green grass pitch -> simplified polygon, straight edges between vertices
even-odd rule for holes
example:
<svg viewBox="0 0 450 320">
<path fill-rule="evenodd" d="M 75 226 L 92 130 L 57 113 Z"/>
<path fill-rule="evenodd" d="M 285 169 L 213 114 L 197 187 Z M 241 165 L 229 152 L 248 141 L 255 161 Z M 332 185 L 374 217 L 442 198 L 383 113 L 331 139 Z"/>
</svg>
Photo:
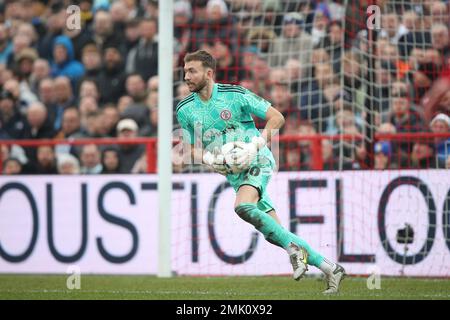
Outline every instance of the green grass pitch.
<svg viewBox="0 0 450 320">
<path fill-rule="evenodd" d="M 325 289 L 325 282 L 318 278 L 305 278 L 298 282 L 294 281 L 289 276 L 253 277 L 187 277 L 159 278 L 152 276 L 139 276 L 81 275 L 81 289 L 68 290 L 66 284 L 68 275 L 10 275 L 2 274 L 0 278 L 0 299 L 106 299 L 146 299 L 169 300 L 205 300 L 209 299 L 220 300 L 287 300 L 354 299 L 450 299 L 450 281 L 446 279 L 426 279 L 381 277 L 381 290 L 368 290 L 365 277 L 347 277 L 342 283 L 339 295 L 325 296 L 320 293 Z"/>
</svg>

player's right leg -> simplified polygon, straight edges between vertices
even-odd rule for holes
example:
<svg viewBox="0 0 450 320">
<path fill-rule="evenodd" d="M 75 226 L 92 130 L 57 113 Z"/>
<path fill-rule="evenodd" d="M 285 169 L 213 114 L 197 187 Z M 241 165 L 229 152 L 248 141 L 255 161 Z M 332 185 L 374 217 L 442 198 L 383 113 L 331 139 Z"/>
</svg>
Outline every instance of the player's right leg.
<svg viewBox="0 0 450 320">
<path fill-rule="evenodd" d="M 263 234 L 267 241 L 283 248 L 288 252 L 294 270 L 293 279 L 300 280 L 308 269 L 307 264 L 315 266 L 325 273 L 327 281 L 327 290 L 323 293 L 337 293 L 339 289 L 339 285 L 345 274 L 344 268 L 335 263 L 331 262 L 310 247 L 310 246 L 305 240 L 283 228 L 272 216 L 269 212 L 263 211 L 258 207 L 257 202 L 261 208 L 260 192 L 255 185 L 243 184 L 238 188 L 235 206 L 235 211 L 243 220 L 253 225 L 259 231 Z M 266 199 L 267 204 L 271 202 Z"/>
<path fill-rule="evenodd" d="M 293 270 L 293 279 L 297 281 L 301 279 L 308 269 L 307 265 L 308 263 L 308 253 L 304 248 L 297 245 L 293 242 L 291 242 L 287 250 L 289 257 Z M 267 212 L 271 217 L 277 221 L 277 223 L 281 225 L 281 223 L 275 210 L 270 210 L 272 211 Z"/>
<path fill-rule="evenodd" d="M 235 211 L 243 220 L 251 224 L 259 231 L 263 234 L 266 240 L 285 249 L 288 252 L 294 271 L 293 279 L 298 280 L 305 274 L 308 269 L 307 265 L 309 256 L 307 249 L 297 243 L 302 241 L 302 240 L 282 227 L 271 215 L 259 209 L 256 203 L 259 201 L 260 197 L 258 190 L 252 185 L 242 185 L 238 190 L 235 205 Z M 306 245 L 313 255 L 317 254 L 303 241 L 304 245 Z M 272 215 L 275 213 L 272 209 Z M 317 259 L 314 255 L 313 259 Z"/>
</svg>

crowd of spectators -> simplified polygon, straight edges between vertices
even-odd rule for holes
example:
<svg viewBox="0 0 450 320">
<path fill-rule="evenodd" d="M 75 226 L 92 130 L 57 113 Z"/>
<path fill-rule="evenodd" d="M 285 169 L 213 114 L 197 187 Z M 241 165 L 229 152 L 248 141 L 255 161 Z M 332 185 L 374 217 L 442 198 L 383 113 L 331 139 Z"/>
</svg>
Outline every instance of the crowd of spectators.
<svg viewBox="0 0 450 320">
<path fill-rule="evenodd" d="M 450 76 L 450 2 L 440 0 L 418 1 L 376 1 L 381 8 L 381 28 L 368 37 L 365 16 L 368 1 L 348 1 L 346 8 L 342 1 L 283 0 L 176 0 L 174 4 L 174 105 L 190 93 L 183 81 L 183 57 L 188 52 L 200 49 L 208 50 L 218 61 L 216 81 L 241 85 L 270 101 L 287 119 L 281 135 L 354 135 L 351 140 L 322 139 L 320 147 L 325 169 L 351 169 L 368 168 L 372 154 L 374 168 L 442 168 L 450 166 L 450 138 L 437 138 L 432 141 L 397 141 L 385 139 L 371 146 L 364 137 L 369 128 L 379 134 L 418 132 L 450 133 L 450 79 L 447 88 L 430 106 L 429 95 L 436 83 Z M 156 137 L 159 111 L 165 111 L 158 103 L 158 0 L 76 0 L 21 0 L 3 2 L 0 6 L 0 139 L 62 139 Z M 145 145 L 99 145 L 89 144 L 75 146 L 60 144 L 55 147 L 42 145 L 37 148 L 0 144 L 4 174 L 28 173 L 47 174 L 141 173 L 147 171 Z M 303 140 L 280 143 L 280 170 L 307 170 L 313 168 L 312 142 Z M 66 8 L 73 4 L 78 5 L 81 22 L 80 28 L 68 28 L 67 21 L 71 14 Z M 177 171 L 187 171 L 193 168 L 174 166 Z M 259 128 L 265 123 L 255 119 Z"/>
</svg>

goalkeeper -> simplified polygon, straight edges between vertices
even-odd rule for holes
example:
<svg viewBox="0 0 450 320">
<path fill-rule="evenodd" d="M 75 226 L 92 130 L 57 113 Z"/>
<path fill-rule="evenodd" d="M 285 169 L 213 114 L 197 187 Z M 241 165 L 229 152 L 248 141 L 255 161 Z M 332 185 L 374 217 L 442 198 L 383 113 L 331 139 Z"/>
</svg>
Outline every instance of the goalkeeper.
<svg viewBox="0 0 450 320">
<path fill-rule="evenodd" d="M 344 269 L 338 264 L 331 262 L 315 251 L 302 239 L 281 226 L 273 205 L 266 192 L 266 188 L 275 166 L 274 158 L 268 147 L 273 132 L 282 127 L 284 123 L 284 117 L 265 100 L 245 88 L 238 86 L 218 84 L 214 82 L 216 61 L 208 52 L 200 50 L 186 55 L 184 59 L 185 80 L 192 94 L 180 101 L 176 108 L 177 118 L 183 130 L 184 141 L 191 144 L 191 150 L 194 161 L 201 161 L 217 172 L 224 175 L 236 192 L 235 211 L 241 219 L 251 224 L 264 235 L 266 240 L 286 250 L 294 270 L 293 279 L 300 280 L 307 270 L 307 265 L 313 265 L 325 273 L 328 287 L 323 293 L 337 293 L 341 281 L 345 274 Z M 239 148 L 233 149 L 234 171 L 225 161 L 220 146 L 232 142 Z M 261 135 L 255 126 L 251 114 L 268 121 Z M 201 134 L 202 146 L 208 145 L 198 152 L 194 146 L 197 134 Z"/>
</svg>

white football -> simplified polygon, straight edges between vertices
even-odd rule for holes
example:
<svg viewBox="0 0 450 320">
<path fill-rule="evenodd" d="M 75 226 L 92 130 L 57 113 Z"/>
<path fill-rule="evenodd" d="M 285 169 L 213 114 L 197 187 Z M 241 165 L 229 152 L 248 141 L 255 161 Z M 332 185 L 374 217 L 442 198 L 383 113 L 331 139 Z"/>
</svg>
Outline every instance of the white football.
<svg viewBox="0 0 450 320">
<path fill-rule="evenodd" d="M 222 146 L 221 151 L 222 155 L 224 156 L 225 164 L 229 168 L 231 173 L 236 174 L 241 172 L 244 171 L 244 170 L 237 167 L 236 159 L 235 155 L 238 150 L 242 149 L 241 147 L 237 145 L 233 142 L 229 142 Z"/>
</svg>

